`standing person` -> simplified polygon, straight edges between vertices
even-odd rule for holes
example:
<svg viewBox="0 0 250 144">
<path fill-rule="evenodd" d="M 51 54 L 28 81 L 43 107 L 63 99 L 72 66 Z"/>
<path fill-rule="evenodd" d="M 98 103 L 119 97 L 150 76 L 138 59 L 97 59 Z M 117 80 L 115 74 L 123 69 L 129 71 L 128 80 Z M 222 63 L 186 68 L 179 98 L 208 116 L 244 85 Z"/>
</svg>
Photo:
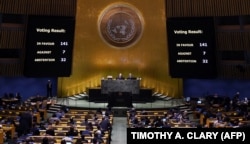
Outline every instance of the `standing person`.
<svg viewBox="0 0 250 144">
<path fill-rule="evenodd" d="M 27 135 L 29 133 L 32 127 L 33 117 L 31 112 L 29 111 L 24 111 L 26 112 L 22 112 L 20 116 L 19 123 L 19 127 L 21 132 L 21 136 L 22 134 Z"/>
<path fill-rule="evenodd" d="M 233 96 L 232 101 L 233 110 L 234 108 L 235 110 L 238 106 L 238 104 L 240 100 L 240 92 L 238 92 Z"/>
<path fill-rule="evenodd" d="M 236 102 L 237 101 L 240 99 L 240 92 L 236 92 L 236 93 L 233 98 Z"/>
<path fill-rule="evenodd" d="M 122 74 L 123 73 L 119 73 L 118 77 L 115 79 L 120 79 L 120 80 L 124 79 L 124 78 Z"/>
<path fill-rule="evenodd" d="M 128 77 L 126 78 L 129 79 L 135 79 L 135 77 L 131 74 L 133 73 L 129 73 Z"/>
<path fill-rule="evenodd" d="M 47 86 L 47 97 L 52 97 L 52 82 L 49 80 L 48 79 Z"/>
<path fill-rule="evenodd" d="M 132 73 L 129 73 L 127 80 L 128 79 L 132 79 Z"/>
</svg>

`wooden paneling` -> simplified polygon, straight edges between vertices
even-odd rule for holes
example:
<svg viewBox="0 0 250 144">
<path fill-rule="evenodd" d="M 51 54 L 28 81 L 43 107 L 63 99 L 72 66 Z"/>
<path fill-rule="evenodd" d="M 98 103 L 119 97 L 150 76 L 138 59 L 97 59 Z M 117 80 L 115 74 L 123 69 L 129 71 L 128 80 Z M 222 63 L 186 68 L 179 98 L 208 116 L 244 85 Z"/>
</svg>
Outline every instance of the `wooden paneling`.
<svg viewBox="0 0 250 144">
<path fill-rule="evenodd" d="M 217 34 L 217 55 L 220 55 L 218 54 L 221 50 L 224 51 L 243 51 L 247 54 L 249 53 L 250 49 L 250 32 L 221 32 Z M 232 79 L 232 78 L 239 79 L 250 79 L 250 75 L 249 70 L 250 70 L 249 61 L 245 55 L 245 60 L 241 61 L 227 61 L 219 59 L 218 59 L 217 63 L 218 67 L 218 73 L 219 78 L 223 78 Z"/>
<path fill-rule="evenodd" d="M 245 33 L 237 32 L 226 32 L 222 33 L 218 33 L 217 35 L 217 39 L 218 43 L 217 48 L 218 52 L 220 50 L 233 50 L 231 51 L 238 50 L 244 50 L 244 47 L 246 47 L 250 47 L 248 46 L 250 45 L 246 46 L 248 44 L 245 44 L 245 46 L 244 45 L 244 41 L 243 40 L 245 35 L 243 34 Z"/>
<path fill-rule="evenodd" d="M 0 0 L 0 13 L 19 14 L 39 15 L 49 15 L 68 16 L 75 16 L 76 12 L 76 0 Z"/>
<path fill-rule="evenodd" d="M 247 64 L 236 65 L 232 65 L 228 64 L 229 65 L 222 65 L 219 72 L 220 78 L 225 79 L 233 79 L 231 78 L 238 79 L 248 79 L 250 76 L 250 70 L 249 66 L 245 65 Z"/>
<path fill-rule="evenodd" d="M 172 9 L 173 5 L 173 1 L 171 0 L 165 0 L 165 7 L 166 11 L 165 9 L 167 18 L 168 16 L 172 16 L 173 14 L 173 7 Z"/>
<path fill-rule="evenodd" d="M 202 11 L 204 11 L 204 15 L 207 16 L 211 16 L 216 15 L 212 12 L 214 12 L 216 8 L 214 1 L 213 3 L 214 0 L 202 0 L 204 6 L 204 10 Z"/>
<path fill-rule="evenodd" d="M 5 60 L 9 62 L 7 63 L 6 64 L 1 62 L 0 65 L 0 75 L 3 76 L 1 75 L 8 76 L 22 76 L 23 74 L 22 72 L 23 68 L 23 64 L 21 64 L 17 61 L 19 60 L 15 60 L 11 59 L 13 60 Z"/>
<path fill-rule="evenodd" d="M 250 1 L 248 0 L 240 0 L 242 1 L 236 0 L 166 0 L 167 16 L 168 17 L 192 16 L 223 16 L 242 15 L 249 15 L 250 13 L 250 8 L 249 10 L 250 5 Z"/>
<path fill-rule="evenodd" d="M 50 11 L 51 7 L 51 0 L 32 0 L 32 2 L 28 3 L 27 8 L 27 13 L 33 15 L 51 15 Z"/>
<path fill-rule="evenodd" d="M 0 0 L 0 13 L 4 13 L 19 14 L 25 14 L 26 12 L 26 11 L 28 0 Z"/>
<path fill-rule="evenodd" d="M 250 8 L 249 10 L 250 5 L 250 1 L 248 0 L 244 0 L 244 2 L 239 3 L 239 8 L 241 12 L 241 15 L 249 15 Z"/>
<path fill-rule="evenodd" d="M 0 29 L 0 49 L 3 48 L 11 48 L 9 49 L 14 48 L 24 48 L 25 34 L 23 33 L 25 33 L 23 29 Z"/>
<path fill-rule="evenodd" d="M 76 14 L 76 0 L 61 0 L 61 3 L 58 4 L 58 0 L 52 0 L 51 11 L 51 13 L 61 16 L 75 16 Z M 68 10 L 65 10 L 66 9 Z"/>
</svg>

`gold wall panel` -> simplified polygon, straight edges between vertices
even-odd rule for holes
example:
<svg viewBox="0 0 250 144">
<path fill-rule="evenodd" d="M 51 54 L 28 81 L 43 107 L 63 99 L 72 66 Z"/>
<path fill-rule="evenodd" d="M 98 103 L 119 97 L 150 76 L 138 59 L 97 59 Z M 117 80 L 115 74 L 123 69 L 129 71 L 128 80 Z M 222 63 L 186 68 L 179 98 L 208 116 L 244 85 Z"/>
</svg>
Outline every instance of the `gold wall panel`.
<svg viewBox="0 0 250 144">
<path fill-rule="evenodd" d="M 103 41 L 98 31 L 98 19 L 104 9 L 118 1 L 114 0 L 107 0 L 103 1 L 97 0 L 78 0 L 77 6 L 76 23 L 74 47 L 73 59 L 72 76 L 58 79 L 58 92 L 59 96 L 68 96 L 85 91 L 87 87 L 95 87 L 100 86 L 101 78 L 111 75 L 115 77 L 121 72 L 126 78 L 129 73 L 142 78 L 141 85 L 143 87 L 150 88 L 154 88 L 155 91 L 160 92 L 173 97 L 182 97 L 182 79 L 174 79 L 169 76 L 168 61 L 167 39 L 166 34 L 165 0 L 159 0 L 155 1 L 149 0 L 125 0 L 118 2 L 123 4 L 127 4 L 132 6 L 139 10 L 143 18 L 143 33 L 138 42 L 130 47 L 122 48 L 116 48 L 112 47 Z"/>
</svg>

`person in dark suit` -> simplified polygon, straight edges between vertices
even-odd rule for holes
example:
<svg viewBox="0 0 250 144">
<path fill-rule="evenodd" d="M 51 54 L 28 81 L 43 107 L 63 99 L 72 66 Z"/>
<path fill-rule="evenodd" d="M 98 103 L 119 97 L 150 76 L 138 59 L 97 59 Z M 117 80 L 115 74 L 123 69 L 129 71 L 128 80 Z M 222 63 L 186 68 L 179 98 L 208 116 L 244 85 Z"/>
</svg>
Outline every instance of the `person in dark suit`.
<svg viewBox="0 0 250 144">
<path fill-rule="evenodd" d="M 88 141 L 89 140 L 85 139 L 85 135 L 81 135 L 81 142 L 84 143 L 88 143 Z"/>
<path fill-rule="evenodd" d="M 136 78 L 131 74 L 133 73 L 129 73 L 128 77 L 127 78 L 127 79 L 131 79 L 132 80 Z"/>
<path fill-rule="evenodd" d="M 48 79 L 47 86 L 47 97 L 52 97 L 52 82 L 49 80 Z"/>
<path fill-rule="evenodd" d="M 100 138 L 98 134 L 94 134 L 94 138 L 92 139 L 92 143 L 95 144 L 99 144 L 104 142 L 104 141 L 101 136 Z"/>
<path fill-rule="evenodd" d="M 15 96 L 16 99 L 18 99 L 18 103 L 21 104 L 22 100 L 22 98 L 19 92 L 17 92 Z"/>
<path fill-rule="evenodd" d="M 124 78 L 122 74 L 123 73 L 119 73 L 118 77 L 116 79 L 121 80 L 125 79 Z"/>
<path fill-rule="evenodd" d="M 42 144 L 49 144 L 49 139 L 46 137 L 45 136 L 42 140 Z"/>
<path fill-rule="evenodd" d="M 38 125 L 35 123 L 33 123 L 33 128 L 31 129 L 32 135 L 37 136 L 41 135 L 40 134 L 40 132 L 39 125 Z"/>
<path fill-rule="evenodd" d="M 232 101 L 232 105 L 234 110 L 238 107 L 238 103 L 240 100 L 240 92 L 235 92 L 237 93 L 233 96 Z"/>
<path fill-rule="evenodd" d="M 107 118 L 102 118 L 102 121 L 100 122 L 100 126 L 103 131 L 107 131 L 111 129 L 111 127 L 110 120 L 106 117 Z"/>
<path fill-rule="evenodd" d="M 81 136 L 92 136 L 92 131 L 90 127 L 88 126 L 86 126 L 86 129 L 80 132 L 81 134 Z"/>
<path fill-rule="evenodd" d="M 55 136 L 55 131 L 53 127 L 51 126 L 53 125 L 49 125 L 46 131 L 46 134 L 51 136 Z"/>
<path fill-rule="evenodd" d="M 22 132 L 20 133 L 25 135 L 29 133 L 32 127 L 32 123 L 33 119 L 32 113 L 28 111 L 29 112 L 25 112 L 21 113 L 19 121 L 19 126 L 21 131 Z"/>
<path fill-rule="evenodd" d="M 78 136 L 78 132 L 72 125 L 69 130 L 66 134 L 66 136 Z"/>
</svg>

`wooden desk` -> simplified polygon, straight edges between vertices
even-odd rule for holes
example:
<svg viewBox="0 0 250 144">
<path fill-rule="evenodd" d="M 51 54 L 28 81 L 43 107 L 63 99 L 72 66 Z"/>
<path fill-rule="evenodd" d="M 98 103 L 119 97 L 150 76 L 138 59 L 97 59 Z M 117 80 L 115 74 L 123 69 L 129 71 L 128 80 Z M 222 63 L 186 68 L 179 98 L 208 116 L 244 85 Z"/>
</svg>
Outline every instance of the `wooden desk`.
<svg viewBox="0 0 250 144">
<path fill-rule="evenodd" d="M 43 116 L 45 120 L 47 117 L 47 110 L 45 109 L 39 109 L 39 112 L 42 112 L 43 112 L 44 115 Z M 40 122 L 41 117 L 40 113 L 39 114 L 39 122 L 37 121 L 39 124 Z"/>
<path fill-rule="evenodd" d="M 31 139 L 36 143 L 41 143 L 43 138 L 46 137 L 48 137 L 50 141 L 54 141 L 54 144 L 60 144 L 62 139 L 66 136 L 29 136 L 30 140 Z M 109 138 L 105 136 L 101 138 L 104 140 L 103 144 L 109 144 L 108 139 Z M 78 138 L 80 138 L 79 136 L 76 136 L 72 137 L 73 144 L 74 143 L 75 143 Z M 90 141 L 94 138 L 90 136 L 87 136 L 84 138 L 88 140 L 88 142 L 92 142 Z"/>
<path fill-rule="evenodd" d="M 2 102 L 6 104 L 11 104 L 19 102 L 18 101 L 18 99 L 16 98 L 12 98 L 8 99 L 6 98 L 2 98 Z"/>
<path fill-rule="evenodd" d="M 203 125 L 204 125 L 204 120 L 205 116 L 202 112 L 202 114 L 200 114 L 200 124 Z"/>
<path fill-rule="evenodd" d="M 19 116 L 22 112 L 27 112 L 23 110 L 9 110 L 7 111 L 6 109 L 5 111 L 1 111 L 4 113 L 0 113 L 0 116 L 9 117 L 15 117 L 15 118 Z M 36 117 L 37 120 L 35 121 L 38 123 L 42 122 L 41 121 L 41 117 L 39 112 L 35 112 L 37 113 L 33 113 L 33 117 Z"/>
<path fill-rule="evenodd" d="M 2 128 L 4 132 L 10 131 L 11 133 L 11 138 L 13 139 L 15 136 L 15 129 L 14 125 L 10 124 L 12 125 L 8 125 L 4 124 L 3 126 L 2 124 Z"/>
<path fill-rule="evenodd" d="M 0 130 L 0 144 L 3 144 L 4 142 L 4 132 L 1 128 Z"/>
<path fill-rule="evenodd" d="M 33 117 L 36 117 L 36 122 L 39 123 L 41 122 L 41 117 L 39 112 L 35 112 L 37 113 L 33 113 Z"/>
<path fill-rule="evenodd" d="M 210 129 L 210 124 L 214 124 L 214 122 L 218 119 L 216 118 L 207 118 L 206 123 L 206 124 Z"/>
</svg>

